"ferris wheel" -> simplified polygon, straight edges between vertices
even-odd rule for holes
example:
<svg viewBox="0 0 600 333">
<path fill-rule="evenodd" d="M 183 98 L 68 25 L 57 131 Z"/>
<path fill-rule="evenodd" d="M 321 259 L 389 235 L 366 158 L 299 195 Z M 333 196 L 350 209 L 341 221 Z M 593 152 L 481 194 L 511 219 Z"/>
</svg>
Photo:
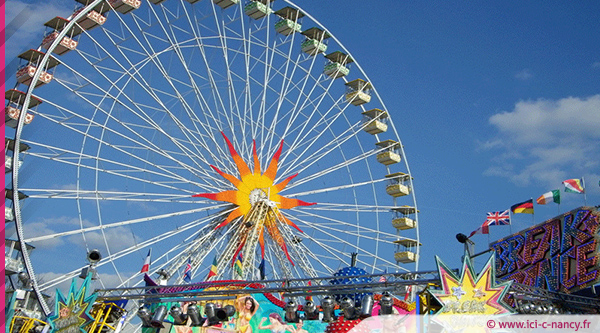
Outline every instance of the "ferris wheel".
<svg viewBox="0 0 600 333">
<path fill-rule="evenodd" d="M 369 78 L 347 49 L 321 24 L 291 1 L 187 0 L 76 0 L 81 7 L 63 17 L 49 17 L 39 47 L 19 55 L 23 66 L 17 74 L 15 88 L 6 91 L 7 159 L 7 198 L 6 219 L 15 227 L 6 227 L 21 244 L 36 247 L 31 253 L 24 251 L 24 264 L 37 292 L 50 292 L 90 267 L 84 254 L 96 248 L 103 258 L 90 264 L 97 274 L 99 287 L 127 287 L 141 284 L 140 268 L 151 249 L 151 275 L 157 273 L 170 284 L 183 284 L 185 266 L 190 265 L 192 281 L 223 279 L 275 279 L 329 276 L 350 262 L 351 253 L 357 253 L 355 265 L 370 273 L 417 270 L 419 253 L 418 215 L 411 174 L 397 129 L 390 117 L 401 110 L 387 110 Z"/>
</svg>

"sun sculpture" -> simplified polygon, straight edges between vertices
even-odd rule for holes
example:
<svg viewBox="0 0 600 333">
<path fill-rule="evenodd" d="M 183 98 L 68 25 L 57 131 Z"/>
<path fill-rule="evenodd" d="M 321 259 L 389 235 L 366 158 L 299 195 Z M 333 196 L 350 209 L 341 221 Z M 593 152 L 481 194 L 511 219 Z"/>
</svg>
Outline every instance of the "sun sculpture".
<svg viewBox="0 0 600 333">
<path fill-rule="evenodd" d="M 237 206 L 215 229 L 222 228 L 241 217 L 243 223 L 237 224 L 239 228 L 235 242 L 237 247 L 231 257 L 232 265 L 247 243 L 250 243 L 243 252 L 245 256 L 252 255 L 253 244 L 256 240 L 261 246 L 261 256 L 264 260 L 265 250 L 265 230 L 271 238 L 281 249 L 291 264 L 294 265 L 287 248 L 284 238 L 280 229 L 283 223 L 303 232 L 297 225 L 281 214 L 280 210 L 302 206 L 315 205 L 298 199 L 287 198 L 279 194 L 297 174 L 291 175 L 278 184 L 274 184 L 278 168 L 278 163 L 283 145 L 282 141 L 264 173 L 261 173 L 261 168 L 256 149 L 256 144 L 253 140 L 253 171 L 244 161 L 236 151 L 227 137 L 222 133 L 230 153 L 239 173 L 239 178 L 223 172 L 216 167 L 211 165 L 216 172 L 231 183 L 237 189 L 224 191 L 217 193 L 204 193 L 193 195 L 195 197 L 201 197 L 217 201 L 229 202 Z"/>
</svg>

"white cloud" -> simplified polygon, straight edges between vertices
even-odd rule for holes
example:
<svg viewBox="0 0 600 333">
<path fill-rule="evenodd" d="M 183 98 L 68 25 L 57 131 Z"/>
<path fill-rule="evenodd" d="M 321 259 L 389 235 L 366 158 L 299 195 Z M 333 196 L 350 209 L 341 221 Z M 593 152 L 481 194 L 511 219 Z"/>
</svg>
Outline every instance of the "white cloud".
<svg viewBox="0 0 600 333">
<path fill-rule="evenodd" d="M 27 240 L 42 236 L 59 234 L 58 230 L 65 229 L 66 225 L 68 230 L 70 230 L 79 226 L 79 220 L 75 218 L 71 218 L 63 216 L 62 217 L 48 218 L 44 218 L 34 221 L 26 221 L 23 225 L 23 232 Z M 37 248 L 46 249 L 59 247 L 65 243 L 63 238 L 58 236 L 56 237 L 39 241 L 31 242 L 31 244 Z M 14 224 L 11 224 L 6 231 L 12 238 L 16 238 L 16 233 Z"/>
<path fill-rule="evenodd" d="M 515 78 L 523 81 L 531 79 L 534 76 L 532 71 L 529 69 L 524 69 L 515 74 Z"/>
<path fill-rule="evenodd" d="M 592 65 L 592 68 L 596 69 L 600 69 L 600 61 L 596 61 L 598 62 L 594 62 Z"/>
<path fill-rule="evenodd" d="M 495 165 L 487 170 L 485 174 L 505 177 L 517 184 L 528 185 L 532 181 L 545 184 L 556 184 L 567 178 L 589 175 L 592 170 L 597 170 L 600 163 L 600 94 L 585 98 L 569 97 L 554 101 L 542 99 L 518 102 L 512 111 L 504 112 L 493 115 L 488 121 L 499 131 L 498 136 L 480 145 L 484 149 L 502 151 L 494 161 Z"/>
<path fill-rule="evenodd" d="M 81 233 L 65 237 L 58 236 L 63 231 L 77 230 L 81 228 L 81 224 L 85 228 L 97 225 L 85 219 L 80 222 L 79 218 L 60 216 L 62 217 L 44 218 L 34 221 L 29 221 L 24 224 L 24 233 L 27 239 L 48 235 L 56 235 L 58 237 L 43 240 L 39 240 L 31 243 L 37 248 L 48 249 L 58 247 L 67 244 L 74 244 L 85 249 L 87 244 L 87 248 L 98 248 L 105 256 L 107 243 L 113 253 L 135 245 L 136 242 L 141 242 L 140 238 L 133 235 L 129 228 L 121 226 L 104 229 L 103 231 L 89 231 L 85 233 L 85 241 Z M 7 228 L 7 234 L 14 234 L 14 228 Z"/>
<path fill-rule="evenodd" d="M 81 235 L 73 236 L 69 237 L 69 243 L 73 243 L 85 247 L 86 243 L 90 249 L 95 248 L 100 250 L 105 255 L 107 255 L 106 251 L 107 243 L 112 253 L 116 252 L 135 245 L 136 241 L 141 241 L 138 237 L 134 237 L 130 229 L 121 226 L 105 229 L 103 231 L 85 232 L 85 241 Z"/>
<path fill-rule="evenodd" d="M 9 24 L 6 28 L 7 35 L 6 46 L 6 61 L 9 62 L 19 54 L 29 48 L 37 48 L 40 44 L 42 40 L 44 31 L 46 27 L 43 24 L 56 16 L 67 17 L 72 13 L 73 7 L 73 2 L 63 0 L 55 1 L 38 1 L 33 4 L 23 1 L 7 0 L 5 3 L 5 22 Z"/>
</svg>

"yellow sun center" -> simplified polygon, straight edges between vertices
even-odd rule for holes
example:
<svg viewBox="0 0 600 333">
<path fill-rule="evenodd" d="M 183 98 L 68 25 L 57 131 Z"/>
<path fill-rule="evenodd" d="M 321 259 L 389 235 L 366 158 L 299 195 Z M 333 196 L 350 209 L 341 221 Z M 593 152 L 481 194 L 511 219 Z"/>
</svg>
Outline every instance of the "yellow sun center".
<svg viewBox="0 0 600 333">
<path fill-rule="evenodd" d="M 203 193 L 194 195 L 194 197 L 201 197 L 217 201 L 229 202 L 238 206 L 215 228 L 220 228 L 241 217 L 247 216 L 254 206 L 265 204 L 273 210 L 271 216 L 276 215 L 276 220 L 263 214 L 264 221 L 258 221 L 267 231 L 271 237 L 282 249 L 291 261 L 283 238 L 275 220 L 281 221 L 302 232 L 293 222 L 277 212 L 281 209 L 289 209 L 299 206 L 306 206 L 315 204 L 305 202 L 301 200 L 284 197 L 279 194 L 296 175 L 289 176 L 279 184 L 274 184 L 277 171 L 279 158 L 283 147 L 283 141 L 281 141 L 279 148 L 272 158 L 266 170 L 262 174 L 254 142 L 253 147 L 253 154 L 254 168 L 252 172 L 245 161 L 240 157 L 227 137 L 223 134 L 231 155 L 240 175 L 239 179 L 232 175 L 223 172 L 214 166 L 210 166 L 224 178 L 232 183 L 236 190 L 231 190 L 214 193 Z M 264 248 L 263 231 L 260 232 L 260 241 L 263 255 L 264 257 Z M 246 239 L 242 238 L 239 242 L 240 249 L 244 246 Z"/>
</svg>

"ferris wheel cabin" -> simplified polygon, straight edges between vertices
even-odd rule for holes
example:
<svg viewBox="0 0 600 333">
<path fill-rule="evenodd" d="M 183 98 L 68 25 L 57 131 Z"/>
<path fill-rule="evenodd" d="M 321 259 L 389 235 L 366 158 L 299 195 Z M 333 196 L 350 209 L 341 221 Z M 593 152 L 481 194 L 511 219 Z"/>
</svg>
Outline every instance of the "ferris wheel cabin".
<svg viewBox="0 0 600 333">
<path fill-rule="evenodd" d="M 139 0 L 109 0 L 109 4 L 113 7 L 114 10 L 122 14 L 126 14 L 134 10 L 139 8 L 141 5 L 141 1 Z"/>
<path fill-rule="evenodd" d="M 252 18 L 257 20 L 262 18 L 274 12 L 270 7 L 274 0 L 251 0 L 244 8 L 245 14 Z"/>
<path fill-rule="evenodd" d="M 12 164 L 13 157 L 8 155 L 5 155 L 5 174 L 13 171 L 12 167 L 13 168 Z M 17 169 L 21 167 L 23 162 L 22 161 L 18 161 L 17 165 Z M 11 220 L 7 220 L 7 221 L 11 221 L 14 219 L 9 219 Z"/>
<path fill-rule="evenodd" d="M 225 9 L 229 7 L 239 3 L 239 0 L 213 0 L 213 3 L 217 5 L 223 9 Z M 152 2 L 156 4 L 161 2 L 165 0 L 155 0 Z M 154 2 L 157 1 L 159 2 Z"/>
<path fill-rule="evenodd" d="M 9 205 L 5 205 L 5 222 L 15 221 L 14 220 L 15 216 L 14 215 L 14 211 L 12 202 L 14 193 L 12 189 L 5 188 L 5 200 L 9 200 L 10 201 Z M 18 199 L 21 200 L 26 199 L 28 196 L 22 192 L 20 190 L 18 193 Z"/>
<path fill-rule="evenodd" d="M 340 51 L 336 51 L 324 56 L 329 60 L 324 69 L 324 74 L 334 79 L 342 77 L 347 75 L 350 71 L 347 65 L 353 62 L 354 60 L 346 54 Z"/>
<path fill-rule="evenodd" d="M 22 261 L 20 252 L 22 251 L 21 246 L 19 241 L 10 239 L 5 239 L 5 274 L 9 276 L 24 271 L 25 267 Z M 26 250 L 29 254 L 36 247 L 26 244 Z"/>
<path fill-rule="evenodd" d="M 403 238 L 405 239 L 400 239 L 393 242 L 397 245 L 397 252 L 395 252 L 394 257 L 396 261 L 407 264 L 409 263 L 413 263 L 417 260 L 417 256 L 416 251 L 418 246 L 422 245 L 413 239 Z"/>
<path fill-rule="evenodd" d="M 77 24 L 84 30 L 88 31 L 105 23 L 106 19 L 105 13 L 111 10 L 111 6 L 104 2 L 97 5 L 90 11 L 84 16 L 77 21 Z M 71 16 L 74 17 L 84 9 L 87 5 L 94 0 L 74 0 L 84 5 L 75 10 Z"/>
<path fill-rule="evenodd" d="M 12 89 L 5 92 L 5 99 L 9 102 L 5 108 L 5 125 L 14 128 L 16 128 L 21 111 L 24 107 L 23 105 L 25 101 L 26 94 L 24 92 L 14 89 Z M 27 108 L 28 110 L 33 108 L 42 103 L 41 100 L 32 95 L 29 101 Z M 26 111 L 24 124 L 28 124 L 32 122 L 34 115 Z"/>
<path fill-rule="evenodd" d="M 5 141 L 5 174 L 13 171 L 13 156 L 8 152 L 13 151 L 14 147 L 14 140 L 6 138 Z M 13 221 L 14 219 L 14 214 L 12 208 L 5 205 L 5 217 L 6 222 Z M 31 148 L 27 144 L 21 143 L 20 146 L 21 146 L 20 153 Z M 23 162 L 18 160 L 17 168 L 20 168 Z"/>
<path fill-rule="evenodd" d="M 401 230 L 405 230 L 412 229 L 416 227 L 416 221 L 412 217 L 416 212 L 415 207 L 404 205 L 406 206 L 395 207 L 391 209 L 393 215 L 392 224 L 396 229 Z"/>
<path fill-rule="evenodd" d="M 287 36 L 293 33 L 297 32 L 301 32 L 301 24 L 297 22 L 301 18 L 305 16 L 305 14 L 299 10 L 295 8 L 289 6 L 283 8 L 276 11 L 275 12 L 281 19 L 275 23 L 275 30 L 279 33 Z"/>
<path fill-rule="evenodd" d="M 5 239 L 5 276 L 10 282 L 11 287 L 6 289 L 6 301 L 14 300 L 14 314 L 10 332 L 35 332 L 31 329 L 38 324 L 42 326 L 46 324 L 41 320 L 44 316 L 36 295 L 31 286 L 29 275 L 26 272 L 21 253 L 23 250 L 19 241 L 11 239 Z M 26 244 L 25 250 L 29 254 L 36 248 L 32 245 Z M 49 300 L 50 296 L 42 294 L 45 299 Z"/>
<path fill-rule="evenodd" d="M 74 38 L 84 31 L 78 26 L 74 25 L 66 34 L 61 40 L 61 41 L 56 47 L 53 51 L 53 53 L 58 55 L 62 55 L 68 52 L 76 49 L 78 42 Z M 70 21 L 67 19 L 58 16 L 43 24 L 47 27 L 55 30 L 51 32 L 44 37 L 41 44 L 42 48 L 49 49 L 53 42 L 55 41 L 59 34 Z"/>
<path fill-rule="evenodd" d="M 301 33 L 303 35 L 307 38 L 302 42 L 301 46 L 301 50 L 309 55 L 313 56 L 319 53 L 325 52 L 327 49 L 327 45 L 323 41 L 331 37 L 329 33 L 317 27 L 313 27 L 306 30 Z"/>
<path fill-rule="evenodd" d="M 34 49 L 31 49 L 19 55 L 18 58 L 25 60 L 27 63 L 17 70 L 16 77 L 18 82 L 25 85 L 31 85 L 35 73 L 45 53 Z M 48 83 L 53 79 L 53 74 L 49 73 L 48 71 L 61 63 L 53 57 L 51 55 L 34 87 L 35 88 Z"/>
<path fill-rule="evenodd" d="M 371 98 L 370 91 L 372 87 L 370 83 L 361 79 L 357 79 L 346 83 L 346 101 L 351 104 L 357 106 L 370 102 Z"/>
<path fill-rule="evenodd" d="M 386 193 L 394 197 L 398 197 L 408 195 L 410 192 L 410 188 L 405 184 L 409 179 L 410 175 L 400 172 L 396 172 L 398 173 L 389 174 L 385 176 L 388 180 L 388 184 L 386 187 Z"/>
<path fill-rule="evenodd" d="M 363 130 L 372 135 L 379 134 L 387 131 L 388 126 L 387 123 L 388 116 L 387 112 L 379 109 L 374 109 L 362 112 L 363 116 L 363 122 L 364 126 Z"/>
<path fill-rule="evenodd" d="M 376 143 L 377 146 L 384 150 L 376 155 L 377 161 L 385 165 L 389 165 L 401 162 L 401 156 L 399 151 L 400 143 L 394 140 L 387 140 L 380 142 Z"/>
</svg>

